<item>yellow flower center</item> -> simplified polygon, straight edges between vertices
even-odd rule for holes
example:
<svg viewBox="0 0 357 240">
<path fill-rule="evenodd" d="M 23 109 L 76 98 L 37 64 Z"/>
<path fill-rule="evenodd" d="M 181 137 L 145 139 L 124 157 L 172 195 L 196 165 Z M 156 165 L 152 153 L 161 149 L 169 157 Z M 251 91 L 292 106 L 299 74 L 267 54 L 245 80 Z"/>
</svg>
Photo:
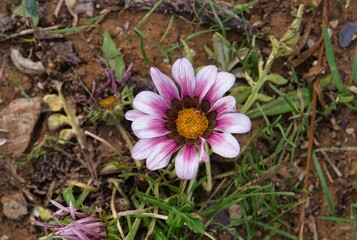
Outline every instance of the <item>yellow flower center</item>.
<svg viewBox="0 0 357 240">
<path fill-rule="evenodd" d="M 116 97 L 114 96 L 110 96 L 108 97 L 103 99 L 99 102 L 99 106 L 107 110 L 113 110 L 113 109 L 118 103 L 118 101 Z"/>
<path fill-rule="evenodd" d="M 177 130 L 179 134 L 187 139 L 195 139 L 200 136 L 204 133 L 208 126 L 208 120 L 202 111 L 198 110 L 194 108 L 185 108 L 178 112 L 178 116 L 176 120 L 176 124 Z"/>
</svg>

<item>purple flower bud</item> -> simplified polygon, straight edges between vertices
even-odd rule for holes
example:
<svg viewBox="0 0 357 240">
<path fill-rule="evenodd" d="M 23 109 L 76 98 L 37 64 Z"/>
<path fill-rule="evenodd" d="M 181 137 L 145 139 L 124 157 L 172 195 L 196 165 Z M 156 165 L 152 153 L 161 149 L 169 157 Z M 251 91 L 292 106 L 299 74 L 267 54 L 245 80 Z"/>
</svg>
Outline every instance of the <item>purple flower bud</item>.
<svg viewBox="0 0 357 240">
<path fill-rule="evenodd" d="M 62 238 L 72 240 L 100 240 L 105 239 L 106 233 L 106 226 L 102 221 L 96 214 L 92 215 L 82 212 L 78 209 L 74 207 L 72 203 L 69 204 L 69 207 L 65 207 L 58 203 L 52 200 L 49 200 L 52 204 L 60 209 L 52 215 L 55 220 L 56 220 L 57 224 L 49 223 L 44 223 L 36 221 L 33 221 L 33 224 L 40 226 L 54 229 L 53 237 L 58 238 Z M 69 219 L 72 221 L 69 224 L 65 224 L 60 220 Z M 100 211 L 95 212 L 99 213 Z"/>
</svg>

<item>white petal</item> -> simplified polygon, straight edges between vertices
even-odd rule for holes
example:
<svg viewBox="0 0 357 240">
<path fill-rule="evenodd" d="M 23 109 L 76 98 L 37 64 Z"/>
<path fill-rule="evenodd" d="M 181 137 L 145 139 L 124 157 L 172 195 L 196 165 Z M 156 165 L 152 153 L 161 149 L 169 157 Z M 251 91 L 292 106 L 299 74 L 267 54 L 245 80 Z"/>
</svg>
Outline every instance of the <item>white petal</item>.
<svg viewBox="0 0 357 240">
<path fill-rule="evenodd" d="M 199 96 L 199 99 L 202 100 L 202 99 L 207 93 L 214 83 L 217 77 L 217 71 L 218 73 L 217 67 L 213 65 L 203 67 L 197 74 L 196 77 L 196 83 L 195 96 Z"/>
<path fill-rule="evenodd" d="M 135 135 L 139 138 L 151 138 L 163 136 L 169 133 L 165 126 L 166 122 L 166 121 L 156 116 L 147 115 L 145 116 L 140 117 L 133 121 L 132 125 L 132 129 Z"/>
<path fill-rule="evenodd" d="M 240 151 L 240 147 L 238 141 L 229 133 L 222 133 L 212 132 L 209 138 L 206 139 L 209 144 L 210 144 L 213 151 L 214 152 L 224 157 L 229 158 L 234 158 L 238 156 Z"/>
<path fill-rule="evenodd" d="M 195 177 L 197 173 L 199 164 L 199 155 L 194 146 L 185 145 L 182 150 L 178 154 L 175 160 L 175 168 L 177 176 L 181 179 L 185 179 L 187 180 L 191 179 Z"/>
<path fill-rule="evenodd" d="M 148 115 L 138 110 L 134 109 L 135 110 L 130 110 L 125 113 L 125 118 L 130 121 L 133 121 L 142 116 Z"/>
<path fill-rule="evenodd" d="M 152 151 L 146 161 L 147 168 L 150 170 L 154 170 L 163 168 L 167 166 L 171 158 L 172 154 L 176 152 L 179 148 L 180 146 L 175 143 L 174 140 L 170 139 L 166 137 L 166 140 L 158 144 L 152 148 Z"/>
<path fill-rule="evenodd" d="M 153 148 L 160 143 L 165 141 L 168 138 L 165 136 L 161 137 L 153 138 L 140 139 L 134 146 L 132 150 L 131 155 L 134 158 L 132 159 L 141 160 L 148 158 L 148 157 L 152 151 Z"/>
<path fill-rule="evenodd" d="M 225 113 L 232 112 L 236 112 L 236 101 L 234 97 L 232 96 L 225 96 L 225 97 L 218 99 L 213 105 L 209 111 L 213 111 L 217 113 L 217 118 L 223 114 Z"/>
<path fill-rule="evenodd" d="M 200 137 L 199 150 L 200 150 L 199 155 L 199 161 L 202 162 L 208 162 L 209 160 L 208 154 L 205 147 L 206 143 L 206 140 L 204 138 Z"/>
<path fill-rule="evenodd" d="M 170 107 L 163 99 L 161 96 L 153 92 L 149 91 L 143 91 L 136 95 L 136 96 L 133 101 L 133 104 L 135 108 L 141 111 L 150 115 L 158 116 L 162 117 L 166 117 L 166 112 Z"/>
<path fill-rule="evenodd" d="M 172 75 L 179 85 L 181 89 L 181 96 L 182 98 L 186 96 L 188 96 L 193 97 L 195 86 L 196 88 L 196 81 L 194 73 L 194 70 L 192 65 L 187 58 L 181 58 L 176 61 L 173 65 L 172 70 Z"/>
<path fill-rule="evenodd" d="M 207 94 L 205 98 L 206 99 L 208 100 L 211 105 L 213 105 L 215 101 L 217 101 L 219 99 L 234 85 L 235 81 L 235 77 L 233 74 L 226 72 L 220 72 L 217 74 L 217 78 L 215 82 Z"/>
<path fill-rule="evenodd" d="M 165 101 L 169 104 L 171 104 L 172 100 L 176 99 L 180 99 L 178 90 L 174 83 L 169 77 L 158 70 L 157 68 L 151 67 L 150 71 L 151 77 L 159 93 Z"/>
<path fill-rule="evenodd" d="M 218 130 L 223 132 L 234 133 L 246 133 L 250 131 L 251 129 L 251 125 L 252 125 L 251 121 L 246 115 L 239 113 L 227 113 L 225 114 L 224 114 L 218 118 L 217 119 L 217 124 L 214 130 Z"/>
</svg>

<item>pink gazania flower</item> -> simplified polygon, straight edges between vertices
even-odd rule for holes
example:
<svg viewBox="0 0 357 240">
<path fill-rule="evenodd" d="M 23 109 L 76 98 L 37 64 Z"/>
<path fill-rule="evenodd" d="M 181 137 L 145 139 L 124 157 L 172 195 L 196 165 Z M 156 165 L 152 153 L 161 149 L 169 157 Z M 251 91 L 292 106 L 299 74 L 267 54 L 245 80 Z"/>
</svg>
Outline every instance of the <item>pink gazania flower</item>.
<svg viewBox="0 0 357 240">
<path fill-rule="evenodd" d="M 133 121 L 132 126 L 133 133 L 139 138 L 132 151 L 132 157 L 137 160 L 145 159 L 148 170 L 154 170 L 166 167 L 175 152 L 175 168 L 177 176 L 182 179 L 191 179 L 195 177 L 198 170 L 199 162 L 207 162 L 209 158 L 205 146 L 208 142 L 214 152 L 226 158 L 236 158 L 240 151 L 240 145 L 232 133 L 245 133 L 251 130 L 251 121 L 247 116 L 236 112 L 236 102 L 233 96 L 223 96 L 235 84 L 235 76 L 227 72 L 219 72 L 216 66 L 211 65 L 203 67 L 195 76 L 193 67 L 187 58 L 181 58 L 174 63 L 172 69 L 172 75 L 179 87 L 167 76 L 154 67 L 150 68 L 150 74 L 159 94 L 149 91 L 140 92 L 134 99 L 133 104 L 135 109 L 128 111 L 125 115 L 126 119 Z"/>
</svg>

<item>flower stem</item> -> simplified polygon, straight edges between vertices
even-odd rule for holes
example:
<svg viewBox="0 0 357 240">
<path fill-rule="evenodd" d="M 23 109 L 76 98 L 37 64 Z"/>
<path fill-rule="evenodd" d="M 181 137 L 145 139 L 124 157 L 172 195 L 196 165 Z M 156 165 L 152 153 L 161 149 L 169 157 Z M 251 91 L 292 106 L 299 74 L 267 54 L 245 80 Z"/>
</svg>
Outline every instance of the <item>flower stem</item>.
<svg viewBox="0 0 357 240">
<path fill-rule="evenodd" d="M 124 127 L 123 127 L 121 123 L 117 123 L 116 125 L 121 135 L 128 147 L 131 152 L 133 148 L 133 144 L 127 132 Z M 134 160 L 137 167 L 140 168 L 142 164 L 142 162 L 137 160 Z"/>
<path fill-rule="evenodd" d="M 212 185 L 212 181 L 211 166 L 209 158 L 208 160 L 205 164 L 206 169 L 207 181 L 202 184 L 203 188 L 208 192 L 210 192 L 211 191 L 213 186 Z"/>
<path fill-rule="evenodd" d="M 196 177 L 192 179 L 191 179 L 189 183 L 189 185 L 186 191 L 187 191 L 187 196 L 186 200 L 187 202 L 191 202 L 192 200 L 192 196 L 193 192 L 192 188 L 193 186 L 196 182 Z"/>
</svg>

